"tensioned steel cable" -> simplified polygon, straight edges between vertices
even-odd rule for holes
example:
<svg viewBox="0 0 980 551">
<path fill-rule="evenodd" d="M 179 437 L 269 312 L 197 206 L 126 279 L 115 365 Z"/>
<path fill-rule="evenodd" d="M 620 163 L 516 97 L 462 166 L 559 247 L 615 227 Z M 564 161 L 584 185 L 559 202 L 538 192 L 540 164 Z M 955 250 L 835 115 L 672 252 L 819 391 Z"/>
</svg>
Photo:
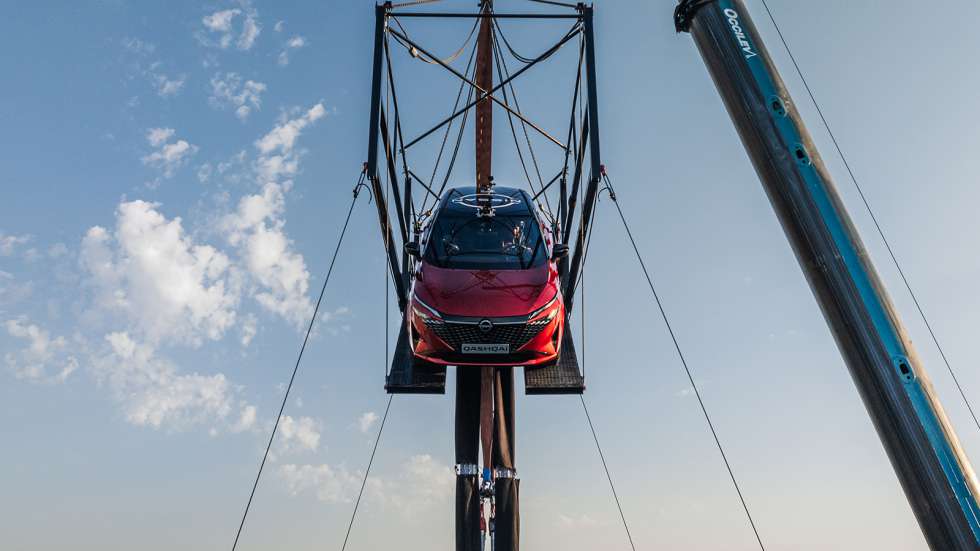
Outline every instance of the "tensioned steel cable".
<svg viewBox="0 0 980 551">
<path fill-rule="evenodd" d="M 353 192 L 353 197 L 326 275 L 309 324 L 283 397 L 280 409 L 264 453 L 234 540 L 232 551 L 236 549 L 260 479 L 269 454 L 292 387 L 294 383 L 299 367 L 315 322 L 342 243 L 346 234 L 353 210 L 366 176 L 366 166 L 360 176 Z"/>
<path fill-rule="evenodd" d="M 469 34 L 460 47 L 453 54 L 446 58 L 439 58 L 444 63 L 450 63 L 456 60 L 463 52 L 467 45 L 474 35 L 480 20 L 477 19 Z M 412 56 L 428 64 L 438 64 L 437 61 L 428 59 L 412 47 L 403 43 Z M 410 36 L 408 32 L 397 17 L 392 17 L 396 24 L 402 31 L 406 37 Z"/>
<path fill-rule="evenodd" d="M 765 551 L 765 547 L 725 451 L 689 366 L 683 353 L 659 295 L 656 290 L 628 223 L 615 195 L 614 191 L 611 196 L 626 230 L 629 239 L 645 276 L 675 349 L 688 378 L 717 447 L 722 458 L 752 530 L 761 549 Z M 605 175 L 605 181 L 610 190 L 613 189 L 609 178 Z"/>
<path fill-rule="evenodd" d="M 442 1 L 440 0 L 415 0 L 411 1 L 393 4 L 389 7 L 392 9 L 396 9 L 404 7 L 412 7 L 420 5 L 435 3 Z"/>
<path fill-rule="evenodd" d="M 627 535 L 631 548 L 635 551 L 635 546 L 617 493 L 600 444 L 593 423 L 583 396 L 580 393 L 580 399 L 601 460 L 605 473 L 622 520 L 623 525 Z"/>
<path fill-rule="evenodd" d="M 521 125 L 527 146 L 542 192 L 549 216 L 553 219 L 554 217 L 548 196 L 545 191 L 545 185 L 527 128 L 527 124 L 521 119 Z M 510 73 L 503 55 L 498 54 L 498 47 L 494 47 L 494 53 L 503 69 L 502 77 L 510 80 Z M 516 89 L 512 80 L 509 85 L 511 91 L 510 95 L 514 100 L 515 109 L 519 112 L 521 111 Z M 496 20 L 492 20 L 492 34 L 495 46 L 499 45 L 497 38 L 499 28 L 496 24 Z M 516 133 L 513 127 L 512 116 L 508 111 L 508 117 L 511 121 L 512 133 Z M 504 87 L 504 93 L 505 101 L 507 101 L 506 87 Z"/>
<path fill-rule="evenodd" d="M 877 218 L 871 206 L 825 116 L 796 59 L 770 9 L 766 1 L 762 0 L 763 5 L 809 96 L 844 166 L 876 228 L 902 280 L 912 299 L 914 304 L 945 364 L 949 373 L 977 428 L 980 432 L 980 422 L 940 343 L 928 319 Z"/>
<path fill-rule="evenodd" d="M 388 417 L 394 394 L 390 394 L 388 402 L 374 444 L 367 467 L 364 474 L 360 488 L 342 546 L 341 551 L 345 551 L 347 546 L 352 529 L 355 520 L 370 471 L 372 467 L 379 444 Z"/>
<path fill-rule="evenodd" d="M 433 169 L 430 179 L 430 185 L 434 185 L 438 171 L 452 127 L 455 121 L 450 121 L 445 132 Z M 466 85 L 465 81 L 461 81 L 455 102 L 453 107 L 451 113 L 455 113 L 458 108 L 464 89 Z M 463 75 L 469 75 L 477 49 L 475 43 L 472 49 L 465 69 Z M 458 153 L 459 145 L 469 112 L 462 114 L 461 129 L 457 141 L 457 145 L 454 154 Z M 427 194 L 423 201 L 421 209 L 422 213 L 426 212 L 429 198 Z M 472 87 L 469 87 L 467 95 L 467 104 L 472 96 Z M 438 196 L 434 201 L 438 202 Z M 455 160 L 454 156 L 453 165 Z"/>
<path fill-rule="evenodd" d="M 537 190 L 532 180 L 524 158 L 521 145 L 516 132 L 516 128 L 513 121 L 513 117 L 509 111 L 507 112 L 508 120 L 518 157 L 532 194 L 537 195 Z M 503 71 L 499 52 L 497 48 L 493 48 L 493 53 L 498 72 L 502 76 L 506 76 Z M 504 101 L 509 103 L 510 97 L 507 92 L 507 87 L 502 88 Z M 547 195 L 543 193 L 546 202 L 547 204 Z M 541 180 L 540 175 L 540 171 L 538 171 L 539 181 Z M 549 216 L 551 214 L 549 205 Z M 543 181 L 541 181 L 542 187 L 543 190 Z M 516 105 L 516 95 L 515 98 L 515 107 Z M 516 109 L 520 110 L 519 105 Z M 496 44 L 495 35 L 494 42 Z"/>
</svg>

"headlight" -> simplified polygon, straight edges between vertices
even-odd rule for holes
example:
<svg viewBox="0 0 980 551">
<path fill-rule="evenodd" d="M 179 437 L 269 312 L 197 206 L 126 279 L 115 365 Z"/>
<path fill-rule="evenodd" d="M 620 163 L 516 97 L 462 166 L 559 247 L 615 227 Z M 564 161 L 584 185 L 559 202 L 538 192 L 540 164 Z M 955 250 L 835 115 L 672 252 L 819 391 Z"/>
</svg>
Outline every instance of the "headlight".
<svg viewBox="0 0 980 551">
<path fill-rule="evenodd" d="M 439 324 L 443 323 L 439 312 L 416 297 L 414 297 L 415 305 L 413 305 L 413 313 L 425 323 L 428 324 Z"/>
<path fill-rule="evenodd" d="M 543 306 L 532 312 L 528 319 L 532 320 L 546 311 L 550 308 L 554 307 L 552 311 L 548 315 L 545 321 L 550 321 L 557 315 L 559 308 L 555 305 L 559 297 L 559 292 L 556 292 L 555 296 L 551 299 Z"/>
</svg>

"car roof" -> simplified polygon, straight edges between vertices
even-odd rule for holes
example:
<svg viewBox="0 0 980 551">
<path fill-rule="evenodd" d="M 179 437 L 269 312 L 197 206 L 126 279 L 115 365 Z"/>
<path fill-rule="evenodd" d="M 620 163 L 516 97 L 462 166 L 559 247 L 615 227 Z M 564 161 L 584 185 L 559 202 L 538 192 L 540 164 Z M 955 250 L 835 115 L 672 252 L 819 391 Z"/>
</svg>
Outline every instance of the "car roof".
<svg viewBox="0 0 980 551">
<path fill-rule="evenodd" d="M 526 193 L 522 189 L 499 186 L 494 186 L 490 196 L 494 212 L 500 215 L 527 215 L 532 214 L 532 206 Z M 451 189 L 447 191 L 442 200 L 440 210 L 461 214 L 476 214 L 486 199 L 482 196 L 478 196 L 476 186 L 466 186 Z"/>
</svg>

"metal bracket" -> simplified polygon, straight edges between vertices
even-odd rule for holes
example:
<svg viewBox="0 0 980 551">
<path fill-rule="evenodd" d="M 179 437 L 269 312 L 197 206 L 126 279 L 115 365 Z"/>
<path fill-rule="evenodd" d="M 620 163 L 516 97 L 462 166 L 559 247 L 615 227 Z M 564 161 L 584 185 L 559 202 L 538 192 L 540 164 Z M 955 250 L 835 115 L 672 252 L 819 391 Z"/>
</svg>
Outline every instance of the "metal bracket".
<svg viewBox="0 0 980 551">
<path fill-rule="evenodd" d="M 715 0 L 681 0 L 675 9 L 674 14 L 675 29 L 677 33 L 685 32 L 689 32 L 690 28 L 690 24 L 697 11 L 703 6 Z"/>
<path fill-rule="evenodd" d="M 480 467 L 475 464 L 456 464 L 455 469 L 457 476 L 478 476 L 480 473 Z"/>
</svg>

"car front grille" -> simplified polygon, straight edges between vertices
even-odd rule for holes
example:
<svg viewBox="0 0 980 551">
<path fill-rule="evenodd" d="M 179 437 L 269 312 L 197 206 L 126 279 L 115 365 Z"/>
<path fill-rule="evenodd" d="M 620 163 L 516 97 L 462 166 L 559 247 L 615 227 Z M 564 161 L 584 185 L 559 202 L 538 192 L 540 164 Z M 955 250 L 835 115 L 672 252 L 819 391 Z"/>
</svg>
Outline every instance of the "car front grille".
<svg viewBox="0 0 980 551">
<path fill-rule="evenodd" d="M 461 323 L 449 321 L 441 322 L 427 321 L 426 325 L 441 339 L 458 352 L 462 350 L 462 344 L 508 344 L 512 352 L 518 350 L 539 334 L 548 324 L 550 320 L 541 319 L 530 322 L 518 323 L 495 324 L 489 331 L 484 331 L 475 323 Z"/>
</svg>

